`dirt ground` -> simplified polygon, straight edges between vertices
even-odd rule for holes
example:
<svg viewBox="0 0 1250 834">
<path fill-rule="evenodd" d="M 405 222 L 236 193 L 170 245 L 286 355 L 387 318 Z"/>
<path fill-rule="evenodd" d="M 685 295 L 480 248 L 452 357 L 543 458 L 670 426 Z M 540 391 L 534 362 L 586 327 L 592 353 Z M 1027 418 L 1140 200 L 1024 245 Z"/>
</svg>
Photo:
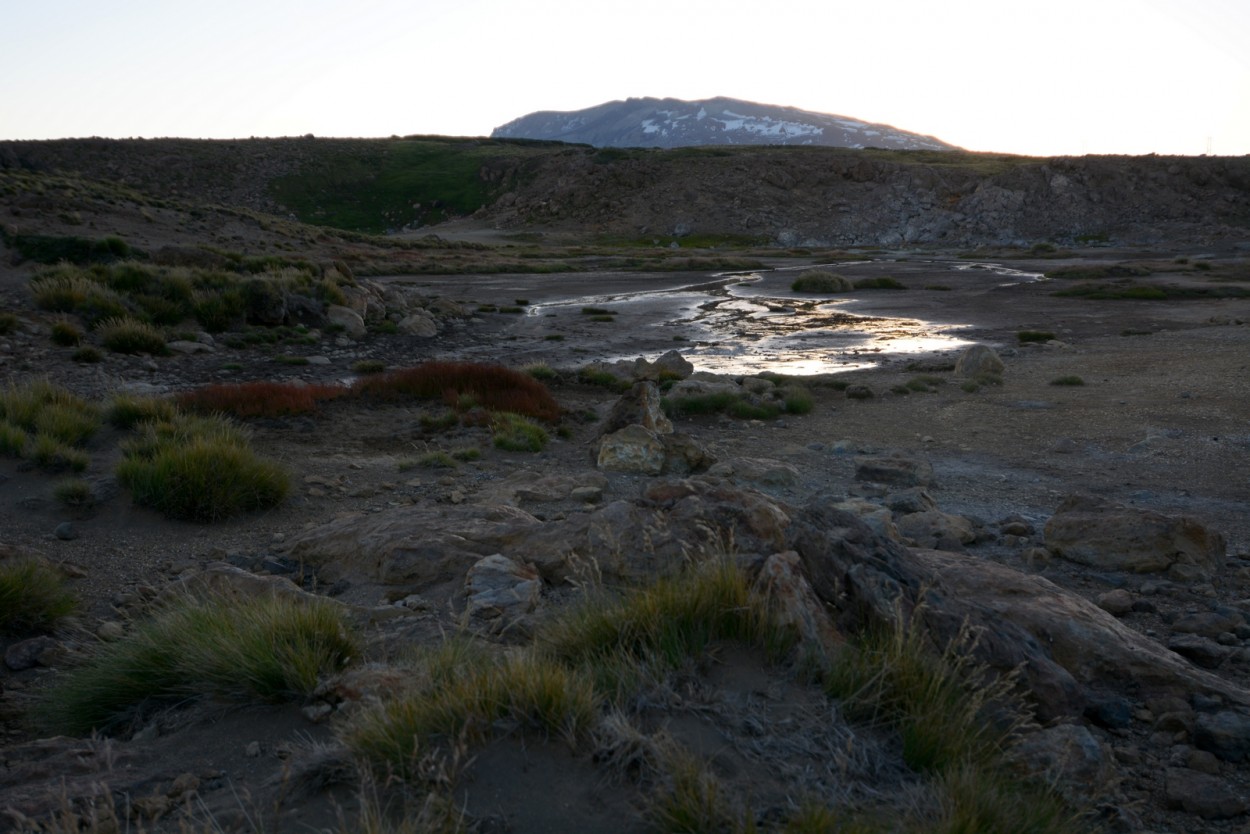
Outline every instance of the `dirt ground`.
<svg viewBox="0 0 1250 834">
<path fill-rule="evenodd" d="M 930 461 L 938 479 L 933 495 L 943 510 L 993 521 L 1017 513 L 1040 527 L 1067 493 L 1082 492 L 1168 513 L 1186 513 L 1228 535 L 1228 564 L 1212 583 L 1187 589 L 1130 624 L 1148 634 L 1163 630 L 1160 616 L 1213 602 L 1246 603 L 1250 573 L 1250 300 L 1102 301 L 1053 297 L 1054 281 L 1003 281 L 989 271 L 952 272 L 948 256 L 898 253 L 885 260 L 845 266 L 849 275 L 895 275 L 907 290 L 853 293 L 836 311 L 874 319 L 858 334 L 845 325 L 820 346 L 830 371 L 807 379 L 816 406 L 810 414 L 763 422 L 704 416 L 679 423 L 718 458 L 768 457 L 792 464 L 801 479 L 777 491 L 783 500 L 850 488 L 855 452 L 895 450 Z M 273 511 L 206 526 L 170 521 L 133 504 L 111 476 L 119 438 L 108 433 L 94 440 L 89 480 L 103 500 L 91 509 L 70 513 L 51 496 L 57 479 L 0 458 L 0 528 L 4 544 L 39 551 L 70 568 L 84 604 L 78 624 L 88 631 L 136 612 L 153 592 L 191 566 L 222 560 L 254 568 L 276 553 L 282 540 L 336 516 L 416 503 L 476 503 L 499 481 L 522 470 L 541 474 L 588 470 L 596 421 L 566 420 L 569 433 L 535 456 L 494 450 L 483 430 L 464 429 L 433 436 L 420 430 L 421 405 L 362 407 L 334 402 L 315 416 L 255 422 L 256 446 L 291 469 L 294 497 Z M 389 277 L 478 305 L 526 303 L 525 314 L 479 313 L 433 339 L 375 335 L 355 344 L 307 346 L 306 353 L 329 358 L 325 365 L 283 365 L 250 349 L 151 360 L 109 355 L 99 367 L 78 366 L 47 340 L 48 315 L 33 310 L 24 292 L 25 274 L 6 269 L 0 293 L 25 324 L 21 332 L 0 338 L 0 370 L 9 382 L 44 375 L 96 397 L 121 387 L 161 393 L 212 381 L 258 379 L 346 380 L 356 359 L 379 358 L 394 368 L 433 358 L 467 358 L 519 366 L 541 361 L 560 372 L 552 391 L 567 412 L 605 416 L 616 397 L 605 389 L 577 382 L 576 371 L 589 362 L 681 351 L 695 362 L 728 342 L 749 365 L 751 351 L 734 342 L 767 342 L 805 312 L 788 286 L 794 271 L 728 278 L 683 274 L 606 274 Z M 282 744 L 324 741 L 329 733 L 291 708 L 278 717 L 250 708 L 230 715 L 194 711 L 166 721 L 155 740 L 118 740 L 118 756 L 153 784 L 172 774 L 217 772 L 260 797 L 283 771 Z M 0 666 L 3 745 L 16 748 L 33 740 L 18 716 L 25 697 L 56 676 L 53 668 L 14 672 Z M 992 345 L 1007 363 L 1001 384 L 966 393 L 950 369 L 968 342 Z M 1036 572 L 1092 598 L 1110 587 L 1106 579 L 1061 562 L 1026 563 L 1018 551 L 990 549 L 987 555 Z M 400 462 L 431 450 L 479 446 L 482 458 L 447 471 L 400 468 Z M 880 348 L 892 334 L 919 332 L 938 339 L 937 351 L 893 353 Z M 604 500 L 636 497 L 643 481 L 636 475 L 611 475 Z M 943 379 L 930 394 L 892 391 L 921 372 Z M 855 401 L 827 383 L 844 378 L 869 385 L 876 396 Z M 1036 274 L 1074 261 L 1015 261 L 1007 266 Z M 364 587 L 344 593 L 349 602 L 368 605 L 383 602 Z M 1018 331 L 1050 331 L 1054 341 L 1020 345 Z M 773 310 L 763 320 L 732 305 L 743 298 Z M 1144 777 L 1127 792 L 1149 806 L 1152 784 Z M 615 309 L 613 322 L 591 322 L 586 305 Z M 520 754 L 504 745 L 483 755 L 513 765 Z M 455 618 L 437 611 L 426 627 L 432 634 Z M 792 361 L 802 341 L 768 349 Z M 1185 828 L 1156 807 L 1147 819 Z M 1250 684 L 1244 665 L 1224 672 L 1243 685 Z M 702 305 L 714 301 L 730 312 L 715 319 Z M 330 811 L 319 805 L 307 812 L 323 826 Z M 64 521 L 73 523 L 72 539 L 53 534 Z M 265 752 L 259 759 L 242 753 L 255 740 Z M 1052 381 L 1078 375 L 1084 385 L 1052 385 Z M 541 775 L 561 772 L 557 761 L 542 765 Z"/>
</svg>

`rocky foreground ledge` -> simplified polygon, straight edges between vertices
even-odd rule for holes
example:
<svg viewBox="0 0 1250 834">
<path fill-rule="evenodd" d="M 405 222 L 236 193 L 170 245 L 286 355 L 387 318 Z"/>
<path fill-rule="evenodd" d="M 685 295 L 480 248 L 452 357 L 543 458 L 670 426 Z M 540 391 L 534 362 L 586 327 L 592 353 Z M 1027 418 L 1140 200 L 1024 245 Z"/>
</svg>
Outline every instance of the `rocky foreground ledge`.
<svg viewBox="0 0 1250 834">
<path fill-rule="evenodd" d="M 355 809 L 353 766 L 341 743 L 341 728 L 394 695 L 410 672 L 403 654 L 462 633 L 505 655 L 542 638 L 545 623 L 595 589 L 638 587 L 726 557 L 767 597 L 777 619 L 799 635 L 802 655 L 828 656 L 872 629 L 911 623 L 937 648 L 955 643 L 1022 695 L 1030 716 L 1011 754 L 1019 772 L 1045 781 L 1113 830 L 1238 830 L 1250 809 L 1245 763 L 1250 756 L 1250 600 L 1227 599 L 1248 572 L 1219 531 L 1197 520 L 1073 492 L 1044 521 L 1012 512 L 992 520 L 942 508 L 939 478 L 922 454 L 809 441 L 804 461 L 774 457 L 765 444 L 725 457 L 704 430 L 679 431 L 661 408 L 657 379 L 669 380 L 669 397 L 731 394 L 763 408 L 788 396 L 774 380 L 697 376 L 675 352 L 657 360 L 599 368 L 632 387 L 604 407 L 576 462 L 519 468 L 467 490 L 341 514 L 252 550 L 221 551 L 170 566 L 164 577 L 124 603 L 137 618 L 157 600 L 186 592 L 243 599 L 277 596 L 309 604 L 330 599 L 367 637 L 366 661 L 325 679 L 297 710 L 200 704 L 152 714 L 110 739 L 49 738 L 8 746 L 0 779 L 10 822 L 20 830 L 35 830 L 53 814 L 106 804 L 153 830 L 174 830 L 194 809 L 226 830 L 248 830 L 252 806 L 240 809 L 237 785 L 284 820 L 326 827 L 333 807 Z M 857 803 L 900 802 L 918 783 L 879 728 L 851 724 L 796 672 L 721 648 L 713 662 L 635 704 L 642 731 L 661 732 L 712 760 L 726 789 L 748 797 L 764 817 L 796 794 L 832 794 Z M 602 737 L 591 753 L 528 747 L 506 731 L 459 773 L 457 800 L 478 830 L 546 830 L 525 772 L 569 786 L 568 830 L 652 830 L 638 810 L 641 781 L 614 782 L 615 800 L 596 799 L 604 778 Z M 14 673 L 58 668 L 89 640 L 61 634 L 9 643 L 4 662 Z M 980 348 L 966 354 L 957 373 L 971 377 L 1003 370 L 998 358 Z M 121 639 L 131 626 L 109 621 L 94 628 L 98 639 Z M 860 745 L 872 754 L 848 760 L 840 747 Z M 310 490 L 333 489 L 334 480 L 306 481 Z M 9 700 L 30 692 L 20 676 Z"/>
</svg>

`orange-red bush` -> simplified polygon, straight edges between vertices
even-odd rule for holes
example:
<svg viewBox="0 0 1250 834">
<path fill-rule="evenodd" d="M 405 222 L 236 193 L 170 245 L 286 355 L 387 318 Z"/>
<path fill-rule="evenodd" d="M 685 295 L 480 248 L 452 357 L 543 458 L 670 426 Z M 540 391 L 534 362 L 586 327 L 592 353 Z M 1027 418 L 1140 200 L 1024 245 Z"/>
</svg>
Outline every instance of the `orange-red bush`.
<svg viewBox="0 0 1250 834">
<path fill-rule="evenodd" d="M 239 418 L 284 416 L 312 412 L 320 403 L 347 394 L 347 388 L 333 385 L 298 385 L 274 382 L 249 382 L 234 384 L 213 384 L 181 393 L 176 396 L 177 405 L 185 409 L 205 413 L 225 413 Z"/>
<path fill-rule="evenodd" d="M 546 386 L 528 374 L 498 365 L 463 362 L 445 362 L 439 361 L 359 379 L 353 386 L 353 391 L 361 396 L 393 401 L 405 398 L 431 399 L 440 398 L 454 407 L 463 409 L 476 405 L 492 411 L 506 411 L 554 423 L 559 419 L 560 407 Z"/>
</svg>

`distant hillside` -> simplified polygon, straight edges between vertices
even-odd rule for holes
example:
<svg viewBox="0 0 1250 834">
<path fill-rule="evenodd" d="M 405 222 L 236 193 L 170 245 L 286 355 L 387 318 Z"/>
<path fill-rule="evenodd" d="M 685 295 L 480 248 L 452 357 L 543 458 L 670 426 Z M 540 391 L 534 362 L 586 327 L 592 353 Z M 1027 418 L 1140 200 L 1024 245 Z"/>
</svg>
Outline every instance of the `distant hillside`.
<svg viewBox="0 0 1250 834">
<path fill-rule="evenodd" d="M 72 201 L 52 203 L 23 183 L 60 173 L 188 206 L 238 208 L 327 227 L 368 232 L 437 231 L 442 221 L 470 217 L 495 230 L 562 232 L 605 239 L 642 240 L 733 238 L 789 246 L 1057 244 L 1097 241 L 1155 244 L 1162 240 L 1250 242 L 1250 157 L 1113 157 L 1039 158 L 965 152 L 758 146 L 645 149 L 600 148 L 529 140 L 398 137 L 390 139 L 118 140 L 91 139 L 38 142 L 0 142 L 0 203 L 5 199 L 5 174 L 9 172 L 15 216 L 6 221 L 15 233 L 40 233 L 44 219 L 76 216 Z"/>
<path fill-rule="evenodd" d="M 756 103 L 731 98 L 719 97 L 688 102 L 676 99 L 637 98 L 610 102 L 582 110 L 564 112 L 546 111 L 529 114 L 493 130 L 492 137 L 554 140 L 604 147 L 654 147 L 669 148 L 710 145 L 809 145 L 859 149 L 868 147 L 908 150 L 956 150 L 953 146 L 934 138 L 904 131 L 888 125 L 873 124 L 843 116 L 805 111 L 796 108 Z"/>
</svg>

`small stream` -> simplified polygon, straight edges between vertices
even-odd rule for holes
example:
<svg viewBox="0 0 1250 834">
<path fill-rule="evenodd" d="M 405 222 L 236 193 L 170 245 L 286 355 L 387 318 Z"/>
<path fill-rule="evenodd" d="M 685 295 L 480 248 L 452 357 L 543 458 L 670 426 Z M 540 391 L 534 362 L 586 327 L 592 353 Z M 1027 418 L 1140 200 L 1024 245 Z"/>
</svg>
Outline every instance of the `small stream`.
<svg viewBox="0 0 1250 834">
<path fill-rule="evenodd" d="M 855 281 L 858 276 L 898 273 L 909 290 L 929 291 L 936 297 L 945 289 L 972 293 L 1045 279 L 1042 275 L 984 262 L 874 260 L 713 275 L 712 280 L 668 289 L 607 293 L 535 304 L 528 312 L 532 317 L 553 317 L 593 307 L 640 318 L 640 326 L 674 331 L 684 343 L 674 345 L 698 370 L 726 374 L 751 374 L 769 371 L 791 375 L 829 374 L 873 367 L 895 359 L 960 350 L 971 342 L 960 334 L 971 326 L 966 323 L 860 312 L 858 308 L 878 307 L 898 290 L 862 290 L 840 295 L 810 295 L 793 293 L 789 287 L 797 273 L 814 268 L 834 269 Z M 636 352 L 607 358 L 634 359 Z M 946 284 L 934 284 L 935 275 Z"/>
</svg>

